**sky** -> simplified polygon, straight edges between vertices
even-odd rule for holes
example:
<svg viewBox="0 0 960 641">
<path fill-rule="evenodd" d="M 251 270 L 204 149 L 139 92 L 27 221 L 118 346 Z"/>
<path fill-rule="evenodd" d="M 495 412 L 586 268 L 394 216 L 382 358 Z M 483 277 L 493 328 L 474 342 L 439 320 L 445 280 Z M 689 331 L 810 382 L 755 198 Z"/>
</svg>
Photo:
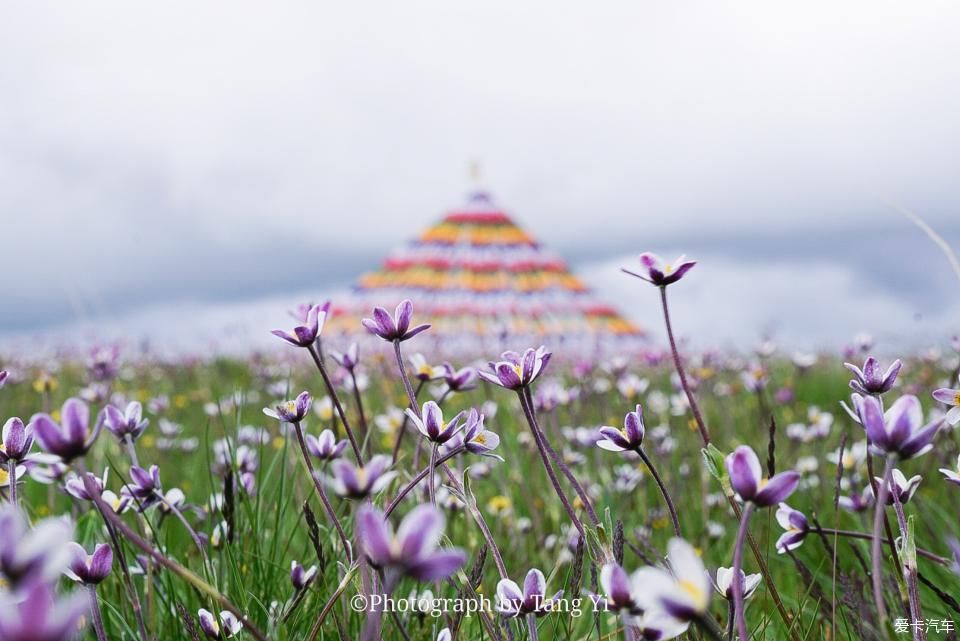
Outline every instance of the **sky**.
<svg viewBox="0 0 960 641">
<path fill-rule="evenodd" d="M 676 298 L 681 329 L 705 343 L 748 344 L 766 332 L 801 346 L 840 344 L 862 330 L 896 343 L 933 343 L 960 329 L 960 284 L 940 250 L 890 203 L 915 211 L 955 249 L 960 248 L 960 118 L 960 4 L 953 2 L 614 2 L 532 2 L 276 3 L 8 3 L 0 12 L 0 275 L 0 342 L 17 343 L 35 335 L 115 334 L 175 342 L 232 327 L 249 341 L 285 320 L 285 310 L 302 297 L 340 291 L 389 250 L 463 200 L 470 161 L 481 161 L 484 185 L 543 243 L 561 252 L 587 281 L 639 322 L 658 329 L 657 309 L 617 269 L 645 250 L 691 254 L 702 262 Z"/>
</svg>

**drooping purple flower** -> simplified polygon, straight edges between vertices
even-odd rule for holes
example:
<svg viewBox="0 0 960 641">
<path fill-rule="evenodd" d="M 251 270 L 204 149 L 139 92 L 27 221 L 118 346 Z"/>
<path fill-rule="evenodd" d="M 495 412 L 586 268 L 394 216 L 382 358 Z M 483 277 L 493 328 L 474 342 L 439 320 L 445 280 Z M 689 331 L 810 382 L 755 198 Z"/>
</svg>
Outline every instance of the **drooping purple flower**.
<svg viewBox="0 0 960 641">
<path fill-rule="evenodd" d="M 615 612 L 624 611 L 629 613 L 638 614 L 642 613 L 642 608 L 640 608 L 632 592 L 633 587 L 626 571 L 618 564 L 613 561 L 604 565 L 601 570 L 600 583 L 604 596 L 603 604 L 606 610 Z"/>
<path fill-rule="evenodd" d="M 902 505 L 908 503 L 918 488 L 922 480 L 921 475 L 916 475 L 908 479 L 905 476 L 899 469 L 893 469 L 890 481 L 887 485 L 887 495 L 885 505 L 890 506 L 895 504 L 897 498 Z M 877 483 L 878 489 L 882 484 L 882 479 L 878 477 L 874 477 Z M 869 489 L 872 495 L 872 486 Z"/>
<path fill-rule="evenodd" d="M 160 497 L 163 493 L 158 466 L 152 464 L 148 471 L 136 465 L 130 468 L 131 483 L 125 484 L 121 491 L 121 495 L 128 497 L 137 503 L 141 512 L 160 502 Z"/>
<path fill-rule="evenodd" d="M 717 569 L 714 583 L 714 588 L 722 597 L 729 601 L 733 600 L 733 568 L 721 567 Z M 752 574 L 748 576 L 740 569 L 739 576 L 743 592 L 744 599 L 751 597 L 758 587 L 762 577 L 760 574 Z"/>
<path fill-rule="evenodd" d="M 626 269 L 622 271 L 660 287 L 664 287 L 681 279 L 697 262 L 686 260 L 685 255 L 681 255 L 671 263 L 664 262 L 658 255 L 649 252 L 645 252 L 640 255 L 639 260 L 641 267 L 640 274 Z"/>
<path fill-rule="evenodd" d="M 801 512 L 792 508 L 785 503 L 781 503 L 776 513 L 776 519 L 778 523 L 786 532 L 778 538 L 775 546 L 779 554 L 783 554 L 800 546 L 809 532 L 809 523 L 807 517 Z"/>
<path fill-rule="evenodd" d="M 309 412 L 312 401 L 310 394 L 306 391 L 302 391 L 295 400 L 288 400 L 276 406 L 275 409 L 267 408 L 262 409 L 264 414 L 285 423 L 298 423 L 302 421 Z"/>
<path fill-rule="evenodd" d="M 440 444 L 446 443 L 464 427 L 464 412 L 460 412 L 448 423 L 444 421 L 442 410 L 436 402 L 428 401 L 423 404 L 420 417 L 412 409 L 408 408 L 406 413 L 410 420 L 425 437 L 432 442 Z"/>
<path fill-rule="evenodd" d="M 960 389 L 941 388 L 934 391 L 933 394 L 934 399 L 951 407 L 947 412 L 944 418 L 945 422 L 951 425 L 955 425 L 960 423 Z"/>
<path fill-rule="evenodd" d="M 208 638 L 218 640 L 224 637 L 231 638 L 237 635 L 242 629 L 242 623 L 234 614 L 227 610 L 220 612 L 218 622 L 218 617 L 205 609 L 201 608 L 198 612 L 198 618 L 201 630 Z"/>
<path fill-rule="evenodd" d="M 443 376 L 444 381 L 451 392 L 463 392 L 476 388 L 478 376 L 476 368 L 470 367 L 464 367 L 456 371 L 450 362 L 445 362 L 443 366 L 444 373 Z"/>
<path fill-rule="evenodd" d="M 563 594 L 563 590 L 558 591 L 548 599 L 546 595 L 546 580 L 542 572 L 537 567 L 529 570 L 524 580 L 522 589 L 513 581 L 509 579 L 501 579 L 497 585 L 497 599 L 496 610 L 507 617 L 517 617 L 529 614 L 537 616 L 542 616 L 549 613 Z"/>
<path fill-rule="evenodd" d="M 0 611 L 4 612 L 0 619 L 0 638 L 4 641 L 68 641 L 76 638 L 81 630 L 81 621 L 88 607 L 87 596 L 80 590 L 60 598 L 55 592 L 52 585 L 46 582 L 35 582 L 26 587 L 22 594 L 0 592 Z"/>
<path fill-rule="evenodd" d="M 112 548 L 106 544 L 96 544 L 93 554 L 89 554 L 79 543 L 70 542 L 68 546 L 73 557 L 65 573 L 68 578 L 86 585 L 97 585 L 107 578 L 112 570 L 113 558 Z"/>
<path fill-rule="evenodd" d="M 391 457 L 384 455 L 373 456 L 364 466 L 356 466 L 350 461 L 343 459 L 339 459 L 333 462 L 331 466 L 333 476 L 329 481 L 330 486 L 336 494 L 344 498 L 361 499 L 380 492 L 390 483 L 397 473 L 393 471 L 387 471 L 391 464 Z"/>
<path fill-rule="evenodd" d="M 357 514 L 357 539 L 372 566 L 422 581 L 440 580 L 449 576 L 463 565 L 466 559 L 465 553 L 458 549 L 441 550 L 437 548 L 444 526 L 444 518 L 439 509 L 430 504 L 424 504 L 415 508 L 405 516 L 395 534 L 390 524 L 381 511 L 365 504 Z"/>
<path fill-rule="evenodd" d="M 642 406 L 637 403 L 635 411 L 629 412 L 625 415 L 623 430 L 608 426 L 601 427 L 599 431 L 604 438 L 596 443 L 600 448 L 610 451 L 618 452 L 639 450 L 642 445 L 645 434 L 645 428 Z"/>
<path fill-rule="evenodd" d="M 0 388 L 2 388 L 5 384 L 9 376 L 9 372 L 6 370 L 0 370 Z"/>
<path fill-rule="evenodd" d="M 760 507 L 770 506 L 782 502 L 791 495 L 799 483 L 800 475 L 795 471 L 788 471 L 777 474 L 768 480 L 764 478 L 760 462 L 752 448 L 744 445 L 738 447 L 725 458 L 725 465 L 733 488 L 744 502 L 751 502 Z"/>
<path fill-rule="evenodd" d="M 521 355 L 516 352 L 509 351 L 502 353 L 500 362 L 489 362 L 490 371 L 480 371 L 479 376 L 489 382 L 511 390 L 516 390 L 529 385 L 544 371 L 549 362 L 552 355 L 543 345 L 536 349 L 530 347 Z"/>
<path fill-rule="evenodd" d="M 81 399 L 70 398 L 63 405 L 61 411 L 61 424 L 56 423 L 47 413 L 35 414 L 30 421 L 33 433 L 43 449 L 50 453 L 59 456 L 66 464 L 84 455 L 93 444 L 99 434 L 100 422 L 95 426 L 92 432 L 89 428 L 89 408 Z"/>
<path fill-rule="evenodd" d="M 272 334 L 294 346 L 305 347 L 311 347 L 316 341 L 321 332 L 326 319 L 327 312 L 319 305 L 314 305 L 307 311 L 306 315 L 302 321 L 304 324 L 296 327 L 290 332 L 278 329 L 272 330 Z"/>
<path fill-rule="evenodd" d="M 382 307 L 375 307 L 372 314 L 374 319 L 362 319 L 363 326 L 372 333 L 389 342 L 403 342 L 430 328 L 430 324 L 422 324 L 411 328 L 413 309 L 412 302 L 408 299 L 403 301 L 397 306 L 393 317 Z"/>
<path fill-rule="evenodd" d="M 40 521 L 30 528 L 25 515 L 16 505 L 7 503 L 0 507 L 0 576 L 13 586 L 39 581 L 46 582 L 56 579 L 66 567 L 71 558 L 71 553 L 65 544 L 73 539 L 73 526 L 68 520 L 61 518 L 48 518 Z"/>
<path fill-rule="evenodd" d="M 333 350 L 328 351 L 332 359 L 339 365 L 348 371 L 352 373 L 359 363 L 358 344 L 355 342 L 350 344 L 346 352 L 343 353 Z"/>
<path fill-rule="evenodd" d="M 844 363 L 845 367 L 853 373 L 855 378 L 850 381 L 849 385 L 854 391 L 864 395 L 883 394 L 892 388 L 899 372 L 902 367 L 902 363 L 898 358 L 884 371 L 877 360 L 872 356 L 867 358 L 862 369 L 851 363 Z"/>
<path fill-rule="evenodd" d="M 305 442 L 307 450 L 311 456 L 324 461 L 330 461 L 338 459 L 348 444 L 346 438 L 337 442 L 334 433 L 329 429 L 324 429 L 319 436 L 314 436 L 310 434 L 305 435 Z"/>
<path fill-rule="evenodd" d="M 883 412 L 879 401 L 873 397 L 862 398 L 859 409 L 860 421 L 866 432 L 872 452 L 879 455 L 895 455 L 902 459 L 910 459 L 924 454 L 933 448 L 932 442 L 942 424 L 942 420 L 937 420 L 923 426 L 923 413 L 918 397 L 911 395 L 905 395 L 896 400 L 887 411 Z"/>
<path fill-rule="evenodd" d="M 307 587 L 316 577 L 318 570 L 317 566 L 313 565 L 308 569 L 295 560 L 291 562 L 290 580 L 295 590 L 299 592 Z"/>
<path fill-rule="evenodd" d="M 950 567 L 951 571 L 960 576 L 960 541 L 954 537 L 948 538 L 948 546 L 954 561 Z"/>
<path fill-rule="evenodd" d="M 128 404 L 124 412 L 122 412 L 112 404 L 105 407 L 104 426 L 121 441 L 138 439 L 149 425 L 149 419 L 142 418 L 142 405 L 135 401 Z"/>
</svg>

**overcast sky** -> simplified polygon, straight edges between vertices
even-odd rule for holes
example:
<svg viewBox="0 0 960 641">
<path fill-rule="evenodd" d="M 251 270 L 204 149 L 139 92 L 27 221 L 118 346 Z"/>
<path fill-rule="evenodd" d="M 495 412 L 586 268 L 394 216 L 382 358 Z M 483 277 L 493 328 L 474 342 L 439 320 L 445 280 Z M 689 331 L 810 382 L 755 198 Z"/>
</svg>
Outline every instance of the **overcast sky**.
<svg viewBox="0 0 960 641">
<path fill-rule="evenodd" d="M 960 245 L 960 2 L 526 2 L 400 2 L 396 3 L 36 2 L 6 4 L 0 12 L 0 212 L 3 264 L 0 274 L 0 335 L 57 334 L 95 327 L 121 333 L 144 331 L 144 318 L 176 318 L 168 334 L 243 318 L 257 337 L 300 295 L 338 290 L 378 263 L 384 253 L 459 202 L 467 186 L 467 162 L 481 159 L 485 185 L 543 242 L 561 251 L 591 283 L 648 325 L 658 318 L 627 292 L 616 268 L 642 250 L 684 250 L 705 260 L 678 305 L 713 310 L 686 327 L 707 341 L 747 341 L 767 330 L 801 343 L 840 343 L 860 329 L 895 338 L 930 340 L 960 326 L 960 287 L 942 254 L 886 201 L 894 200 L 921 215 L 956 248 Z M 270 301 L 277 316 L 259 314 Z"/>
</svg>

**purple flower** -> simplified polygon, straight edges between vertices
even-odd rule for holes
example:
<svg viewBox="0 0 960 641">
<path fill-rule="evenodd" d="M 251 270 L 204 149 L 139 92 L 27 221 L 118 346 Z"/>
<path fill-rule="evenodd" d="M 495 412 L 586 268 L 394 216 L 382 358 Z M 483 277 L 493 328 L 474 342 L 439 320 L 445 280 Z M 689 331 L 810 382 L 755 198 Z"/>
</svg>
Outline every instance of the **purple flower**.
<svg viewBox="0 0 960 641">
<path fill-rule="evenodd" d="M 290 332 L 277 329 L 270 333 L 295 346 L 304 347 L 312 347 L 321 332 L 327 313 L 320 305 L 315 305 L 310 307 L 302 321 L 304 324 L 296 327 Z"/>
<path fill-rule="evenodd" d="M 635 614 L 641 614 L 642 610 L 638 605 L 632 591 L 633 587 L 626 571 L 618 563 L 612 562 L 604 565 L 601 570 L 600 579 L 600 585 L 605 596 L 604 601 L 605 608 L 610 611 L 624 611 Z"/>
<path fill-rule="evenodd" d="M 523 355 L 511 351 L 503 352 L 500 362 L 489 362 L 490 372 L 480 371 L 479 376 L 487 381 L 507 389 L 516 390 L 528 386 L 541 374 L 548 364 L 552 355 L 543 345 L 536 349 L 528 348 Z"/>
<path fill-rule="evenodd" d="M 768 480 L 763 477 L 761 465 L 756 453 L 748 446 L 738 446 L 725 460 L 725 465 L 730 478 L 731 485 L 743 501 L 753 503 L 759 507 L 769 506 L 782 502 L 791 495 L 799 483 L 800 475 L 795 471 L 788 471 L 777 474 Z"/>
<path fill-rule="evenodd" d="M 52 454 L 59 456 L 64 462 L 68 463 L 84 455 L 96 440 L 100 427 L 99 421 L 91 434 L 89 427 L 89 408 L 81 399 L 70 398 L 63 405 L 61 411 L 61 424 L 56 423 L 47 413 L 35 414 L 30 421 L 32 431 L 43 449 Z"/>
<path fill-rule="evenodd" d="M 600 448 L 610 451 L 618 452 L 627 451 L 639 451 L 645 435 L 645 429 L 642 406 L 637 403 L 635 411 L 626 413 L 624 421 L 624 426 L 622 430 L 607 426 L 601 427 L 599 431 L 604 438 L 596 443 Z"/>
<path fill-rule="evenodd" d="M 721 567 L 717 569 L 714 585 L 715 590 L 724 598 L 728 600 L 733 600 L 733 568 Z M 758 574 L 747 575 L 740 569 L 739 574 L 740 581 L 743 589 L 743 597 L 746 599 L 753 595 L 761 580 L 762 576 Z"/>
<path fill-rule="evenodd" d="M 934 399 L 951 407 L 944 417 L 945 422 L 951 425 L 960 424 L 960 389 L 941 388 L 933 392 Z"/>
<path fill-rule="evenodd" d="M 313 457 L 326 461 L 330 461 L 339 458 L 347 445 L 347 439 L 337 442 L 334 433 L 329 429 L 324 429 L 318 437 L 308 434 L 304 436 L 307 450 Z"/>
<path fill-rule="evenodd" d="M 460 412 L 448 423 L 444 422 L 442 411 L 437 403 L 433 401 L 427 401 L 422 407 L 420 417 L 412 409 L 408 408 L 406 413 L 410 420 L 425 437 L 432 442 L 440 444 L 446 443 L 464 427 L 463 420 L 464 412 Z"/>
<path fill-rule="evenodd" d="M 358 344 L 354 342 L 348 347 L 347 351 L 343 353 L 332 350 L 329 351 L 330 355 L 336 363 L 345 369 L 351 372 L 359 365 Z"/>
<path fill-rule="evenodd" d="M 7 370 L 0 370 L 0 388 L 2 388 L 5 384 L 9 376 L 9 374 Z"/>
<path fill-rule="evenodd" d="M 443 366 L 443 378 L 449 390 L 453 392 L 461 392 L 470 390 L 475 388 L 477 384 L 477 370 L 472 367 L 464 367 L 456 371 L 450 362 L 445 362 Z"/>
<path fill-rule="evenodd" d="M 775 546 L 779 554 L 783 554 L 800 546 L 809 532 L 809 523 L 807 517 L 801 512 L 792 508 L 785 503 L 781 503 L 776 513 L 776 519 L 778 523 L 786 532 L 778 538 Z"/>
<path fill-rule="evenodd" d="M 916 475 L 908 480 L 902 472 L 898 469 L 893 469 L 890 481 L 887 485 L 888 490 L 885 505 L 890 506 L 895 504 L 895 499 L 899 499 L 900 504 L 904 504 L 908 503 L 916 491 L 922 480 L 922 476 Z M 874 477 L 879 487 L 883 482 L 882 478 Z M 868 489 L 872 493 L 872 487 Z"/>
<path fill-rule="evenodd" d="M 71 541 L 68 546 L 73 556 L 69 566 L 65 572 L 66 576 L 71 579 L 87 585 L 96 585 L 105 580 L 112 570 L 113 558 L 113 552 L 110 546 L 106 544 L 96 544 L 93 554 L 89 554 L 82 546 Z"/>
<path fill-rule="evenodd" d="M 951 571 L 960 576 L 960 541 L 952 537 L 948 539 L 948 546 L 953 557 L 953 563 L 950 567 Z"/>
<path fill-rule="evenodd" d="M 7 420 L 2 429 L 2 441 L 0 441 L 0 464 L 5 465 L 10 461 L 21 463 L 32 461 L 43 464 L 50 464 L 60 460 L 56 457 L 51 455 L 35 454 L 30 453 L 34 443 L 33 425 L 24 425 L 21 419 L 14 417 Z"/>
<path fill-rule="evenodd" d="M 291 562 L 290 580 L 295 590 L 299 592 L 307 587 L 316 577 L 318 570 L 317 566 L 313 565 L 308 569 L 296 561 Z"/>
<path fill-rule="evenodd" d="M 501 579 L 497 585 L 497 600 L 496 607 L 497 611 L 506 616 L 513 617 L 530 614 L 542 616 L 550 612 L 563 594 L 563 590 L 558 591 L 550 598 L 546 598 L 546 581 L 544 575 L 539 569 L 534 568 L 529 570 L 524 580 L 522 589 L 513 581 L 509 579 Z"/>
<path fill-rule="evenodd" d="M 15 505 L 7 504 L 0 508 L 0 576 L 13 586 L 39 581 L 43 582 L 55 580 L 71 560 L 71 553 L 65 544 L 73 539 L 73 526 L 68 520 L 61 518 L 48 518 L 39 522 L 31 529 L 23 512 Z"/>
<path fill-rule="evenodd" d="M 637 570 L 631 577 L 634 593 L 640 601 L 638 605 L 646 611 L 662 611 L 674 618 L 686 622 L 695 619 L 708 611 L 711 592 L 711 580 L 699 556 L 691 544 L 679 538 L 672 538 L 668 544 L 668 556 L 670 571 L 662 568 L 649 566 Z"/>
<path fill-rule="evenodd" d="M 152 465 L 147 471 L 138 466 L 132 466 L 130 470 L 131 484 L 125 484 L 120 494 L 138 503 L 141 512 L 158 503 L 163 492 L 160 480 L 158 465 Z"/>
<path fill-rule="evenodd" d="M 302 421 L 309 412 L 312 401 L 310 394 L 306 391 L 299 394 L 295 400 L 288 400 L 276 406 L 275 409 L 264 408 L 262 412 L 266 415 L 286 423 L 298 423 Z"/>
<path fill-rule="evenodd" d="M 664 287 L 681 279 L 696 263 L 695 261 L 687 261 L 685 255 L 680 256 L 672 263 L 666 263 L 658 255 L 648 252 L 640 254 L 639 260 L 642 268 L 641 274 L 623 268 L 624 272 L 647 281 L 659 287 Z"/>
<path fill-rule="evenodd" d="M 336 494 L 345 498 L 360 499 L 381 492 L 398 473 L 387 470 L 391 464 L 391 457 L 384 455 L 378 455 L 371 458 L 365 466 L 354 466 L 351 462 L 344 459 L 338 459 L 331 464 L 333 477 L 328 483 Z"/>
<path fill-rule="evenodd" d="M 941 419 L 923 426 L 923 413 L 918 398 L 909 394 L 901 397 L 884 413 L 878 400 L 873 397 L 866 397 L 860 402 L 859 413 L 860 421 L 866 432 L 872 453 L 882 455 L 891 454 L 903 459 L 910 459 L 924 454 L 933 448 L 932 442 L 942 423 Z"/>
<path fill-rule="evenodd" d="M 127 405 L 125 412 L 121 411 L 113 405 L 106 405 L 104 424 L 108 430 L 112 433 L 122 442 L 128 438 L 133 442 L 142 434 L 149 424 L 149 419 L 142 419 L 142 405 L 138 402 L 132 402 Z"/>
<path fill-rule="evenodd" d="M 296 307 L 288 312 L 291 317 L 300 323 L 308 323 L 309 316 L 311 311 L 314 307 L 319 307 L 319 311 L 329 316 L 332 303 L 329 299 L 323 303 L 316 305 L 312 303 L 300 303 L 296 305 Z"/>
<path fill-rule="evenodd" d="M 755 393 L 764 390 L 768 382 L 768 376 L 766 368 L 759 363 L 751 363 L 745 372 L 741 372 L 741 379 L 746 389 L 751 392 Z"/>
<path fill-rule="evenodd" d="M 242 630 L 242 624 L 232 612 L 225 610 L 219 613 L 219 622 L 214 614 L 204 609 L 198 610 L 198 617 L 201 629 L 208 638 L 218 640 L 224 637 L 231 638 L 237 635 Z"/>
<path fill-rule="evenodd" d="M 81 620 L 88 608 L 87 596 L 80 590 L 61 598 L 56 595 L 52 586 L 45 582 L 36 582 L 27 587 L 24 594 L 15 596 L 11 593 L 0 592 L 0 610 L 4 613 L 0 620 L 0 638 L 4 641 L 66 641 L 76 638 L 80 629 Z"/>
<path fill-rule="evenodd" d="M 393 318 L 383 307 L 376 307 L 373 311 L 373 319 L 362 318 L 362 325 L 372 333 L 389 342 L 400 342 L 408 340 L 429 328 L 430 324 L 422 324 L 411 328 L 413 308 L 411 301 L 408 299 L 403 301 L 397 306 Z"/>
<path fill-rule="evenodd" d="M 844 363 L 844 366 L 854 374 L 855 378 L 850 381 L 849 385 L 855 391 L 863 395 L 882 394 L 890 390 L 894 384 L 903 363 L 897 358 L 884 372 L 876 358 L 871 356 L 866 359 L 862 370 L 851 363 Z"/>
<path fill-rule="evenodd" d="M 465 553 L 460 549 L 438 550 L 437 546 L 442 535 L 444 526 L 444 516 L 434 505 L 424 504 L 415 508 L 404 517 L 395 535 L 390 524 L 381 511 L 365 504 L 357 514 L 357 539 L 366 556 L 374 567 L 423 581 L 439 580 L 449 576 L 463 565 L 466 559 Z"/>
</svg>

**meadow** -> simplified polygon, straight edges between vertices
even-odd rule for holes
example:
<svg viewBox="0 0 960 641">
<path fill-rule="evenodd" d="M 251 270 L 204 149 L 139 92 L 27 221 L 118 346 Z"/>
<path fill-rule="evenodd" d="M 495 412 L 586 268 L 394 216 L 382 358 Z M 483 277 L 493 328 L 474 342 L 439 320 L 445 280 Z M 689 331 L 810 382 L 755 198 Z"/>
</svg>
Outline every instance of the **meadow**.
<svg viewBox="0 0 960 641">
<path fill-rule="evenodd" d="M 445 368 L 442 354 L 430 353 L 429 330 L 416 326 L 416 309 L 380 310 L 366 323 L 371 335 L 357 348 L 323 332 L 324 307 L 308 305 L 298 312 L 298 330 L 278 332 L 276 350 L 238 359 L 160 360 L 147 353 L 110 347 L 55 357 L 9 356 L 0 397 L 6 503 L 0 515 L 1 640 L 148 639 L 590 639 L 743 638 L 796 641 L 817 639 L 956 638 L 953 621 L 960 615 L 957 547 L 958 443 L 948 396 L 934 390 L 956 388 L 960 344 L 902 357 L 902 369 L 887 370 L 897 354 L 867 361 L 877 348 L 865 337 L 839 353 L 788 354 L 767 343 L 748 353 L 701 351 L 651 344 L 618 355 L 584 358 L 520 343 L 515 353 L 466 356 Z M 672 271 L 645 264 L 644 276 L 665 296 Z M 882 499 L 888 509 L 875 510 L 871 470 Z"/>
</svg>

